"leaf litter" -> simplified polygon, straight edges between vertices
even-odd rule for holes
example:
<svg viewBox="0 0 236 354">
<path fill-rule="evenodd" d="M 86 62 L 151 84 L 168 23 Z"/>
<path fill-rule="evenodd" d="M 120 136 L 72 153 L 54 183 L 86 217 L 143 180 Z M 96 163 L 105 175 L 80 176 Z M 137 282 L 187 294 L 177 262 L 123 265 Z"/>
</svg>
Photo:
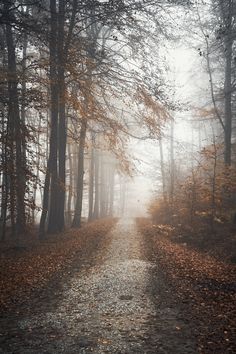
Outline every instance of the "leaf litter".
<svg viewBox="0 0 236 354">
<path fill-rule="evenodd" d="M 171 289 L 173 289 L 177 301 L 187 304 L 192 317 L 192 321 L 196 323 L 196 334 L 198 338 L 198 352 L 203 354 L 210 353 L 235 353 L 236 337 L 236 266 L 216 259 L 209 255 L 197 251 L 183 245 L 177 244 L 172 241 L 166 232 L 160 232 L 160 228 L 154 227 L 150 220 L 141 218 L 137 220 L 139 230 L 145 235 L 147 243 L 151 243 L 152 257 L 163 271 Z"/>
</svg>

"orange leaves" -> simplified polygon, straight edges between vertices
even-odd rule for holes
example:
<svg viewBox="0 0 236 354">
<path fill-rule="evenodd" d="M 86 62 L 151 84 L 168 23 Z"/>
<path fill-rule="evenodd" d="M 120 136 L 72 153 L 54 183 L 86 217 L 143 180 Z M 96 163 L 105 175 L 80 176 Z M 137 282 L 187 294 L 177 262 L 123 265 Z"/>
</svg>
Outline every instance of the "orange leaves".
<svg viewBox="0 0 236 354">
<path fill-rule="evenodd" d="M 42 288 L 53 276 L 72 262 L 77 252 L 86 252 L 93 247 L 94 242 L 98 239 L 103 237 L 111 228 L 114 225 L 115 219 L 108 219 L 94 222 L 79 230 L 75 229 L 71 230 L 60 235 L 54 235 L 42 242 L 29 247 L 22 251 L 9 254 L 6 250 L 2 252 L 2 256 L 0 260 L 0 309 L 3 310 L 29 297 L 33 290 Z"/>
<path fill-rule="evenodd" d="M 149 131 L 151 136 L 158 137 L 160 137 L 161 133 L 161 128 L 170 118 L 170 116 L 167 110 L 159 100 L 159 99 L 151 95 L 144 86 L 139 86 L 136 91 L 135 98 L 136 99 L 137 99 L 139 103 L 143 105 L 144 107 L 142 114 L 142 120 L 145 126 Z"/>
<path fill-rule="evenodd" d="M 148 212 L 151 216 L 153 220 L 157 221 L 158 218 L 159 222 L 161 220 L 165 220 L 166 209 L 168 208 L 167 202 L 163 199 L 159 198 L 160 199 L 153 199 L 151 203 L 149 205 Z"/>
<path fill-rule="evenodd" d="M 168 113 L 164 108 L 158 99 L 154 98 L 146 89 L 145 87 L 141 86 L 137 87 L 136 96 L 140 102 L 144 104 L 146 108 L 150 109 L 151 110 L 155 113 L 156 113 L 158 117 L 163 119 L 165 120 L 170 117 L 169 116 Z"/>
<path fill-rule="evenodd" d="M 209 107 L 205 108 L 195 108 L 196 116 L 199 119 L 197 120 L 202 120 L 202 121 L 211 119 L 215 119 L 216 116 L 216 112 L 214 107 Z"/>
<path fill-rule="evenodd" d="M 147 241 L 152 243 L 153 257 L 165 274 L 179 301 L 189 304 L 193 320 L 198 322 L 198 327 L 199 353 L 234 353 L 235 344 L 234 340 L 236 320 L 235 314 L 236 310 L 236 286 L 235 282 L 236 276 L 236 266 L 224 263 L 215 259 L 209 255 L 201 253 L 182 245 L 173 243 L 169 237 L 164 236 L 159 227 L 155 227 L 147 220 L 141 218 L 138 222 L 139 230 L 147 237 Z"/>
</svg>

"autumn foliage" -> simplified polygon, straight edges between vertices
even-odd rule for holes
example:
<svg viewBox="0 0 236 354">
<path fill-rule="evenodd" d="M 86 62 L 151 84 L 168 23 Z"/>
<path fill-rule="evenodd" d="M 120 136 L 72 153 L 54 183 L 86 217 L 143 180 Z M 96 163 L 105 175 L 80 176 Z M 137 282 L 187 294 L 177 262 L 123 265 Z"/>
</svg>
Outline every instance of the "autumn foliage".
<svg viewBox="0 0 236 354">
<path fill-rule="evenodd" d="M 73 229 L 59 235 L 46 238 L 42 243 L 38 241 L 34 244 L 26 245 L 23 247 L 6 247 L 1 250 L 0 269 L 0 310 L 4 310 L 14 307 L 14 304 L 18 304 L 30 297 L 33 291 L 42 289 L 50 280 L 68 267 L 74 260 L 76 255 L 85 256 L 92 250 L 96 248 L 99 243 L 113 226 L 117 219 L 102 219 L 91 223 L 79 230 Z"/>
<path fill-rule="evenodd" d="M 199 353 L 234 353 L 234 339 L 236 320 L 236 309 L 235 305 L 236 301 L 235 286 L 236 266 L 221 262 L 210 256 L 194 250 L 183 245 L 177 244 L 171 241 L 170 236 L 172 229 L 164 226 L 154 225 L 146 219 L 138 219 L 138 225 L 139 229 L 148 239 L 152 246 L 153 257 L 163 271 L 170 286 L 174 291 L 177 301 L 188 304 L 192 312 L 185 315 L 191 317 L 191 321 L 195 321 L 198 327 L 197 334 L 199 345 Z"/>
<path fill-rule="evenodd" d="M 157 198 L 150 203 L 149 212 L 154 221 L 175 224 L 187 224 L 196 227 L 203 224 L 213 231 L 219 223 L 233 223 L 236 209 L 235 199 L 236 189 L 236 171 L 234 166 L 226 166 L 222 159 L 222 145 L 213 144 L 204 148 L 196 157 L 197 160 L 196 165 L 183 174 L 176 174 L 173 188 L 174 192 L 171 197 L 163 198 Z"/>
</svg>

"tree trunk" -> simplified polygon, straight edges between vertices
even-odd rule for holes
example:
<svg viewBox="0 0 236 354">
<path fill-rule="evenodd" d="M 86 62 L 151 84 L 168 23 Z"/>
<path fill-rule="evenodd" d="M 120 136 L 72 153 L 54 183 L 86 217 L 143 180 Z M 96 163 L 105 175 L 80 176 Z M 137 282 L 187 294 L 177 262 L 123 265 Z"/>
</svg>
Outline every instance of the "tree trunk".
<svg viewBox="0 0 236 354">
<path fill-rule="evenodd" d="M 42 239 L 45 237 L 45 232 L 47 215 L 48 211 L 49 203 L 49 199 L 50 181 L 51 177 L 50 176 L 50 167 L 49 169 L 50 162 L 50 158 L 49 156 L 46 172 L 44 185 L 43 196 L 42 207 L 42 211 L 40 220 L 39 231 L 39 238 Z"/>
<path fill-rule="evenodd" d="M 3 174 L 2 183 L 2 191 L 1 208 L 0 227 L 0 238 L 3 242 L 5 240 L 6 230 L 6 224 L 7 212 L 8 196 L 9 190 L 7 178 L 7 175 L 4 170 Z"/>
<path fill-rule="evenodd" d="M 95 172 L 94 170 L 95 186 L 95 195 L 94 206 L 93 217 L 94 219 L 98 219 L 100 215 L 99 204 L 100 206 L 100 188 L 99 184 L 100 170 L 100 158 L 98 150 L 95 150 L 95 162 L 94 166 Z"/>
<path fill-rule="evenodd" d="M 171 129 L 170 136 L 171 134 L 170 140 L 171 138 L 170 145 L 170 200 L 171 206 L 172 208 L 174 193 L 174 178 L 175 178 L 174 174 L 175 170 L 174 161 L 174 122 L 172 118 L 171 123 Z"/>
<path fill-rule="evenodd" d="M 109 216 L 113 216 L 114 197 L 114 186 L 115 174 L 113 162 L 112 162 L 110 167 L 109 182 L 109 191 L 110 189 L 109 198 Z"/>
<path fill-rule="evenodd" d="M 232 124 L 232 79 L 231 81 L 232 63 L 232 36 L 230 28 L 225 40 L 225 53 L 226 57 L 225 70 L 225 79 L 224 90 L 225 100 L 224 111 L 225 119 L 224 142 L 225 146 L 224 155 L 224 161 L 226 165 L 231 165 L 231 146 Z"/>
<path fill-rule="evenodd" d="M 58 219 L 58 197 L 59 191 L 58 168 L 57 158 L 58 140 L 58 101 L 57 60 L 57 34 L 58 30 L 57 21 L 58 18 L 57 13 L 56 0 L 50 0 L 51 27 L 50 38 L 50 81 L 51 115 L 51 128 L 49 161 L 48 165 L 50 173 L 51 180 L 50 201 L 49 209 L 48 228 L 48 233 L 54 233 L 59 231 L 60 222 Z"/>
<path fill-rule="evenodd" d="M 126 205 L 126 183 L 124 178 L 120 177 L 120 213 L 122 217 L 125 213 Z"/>
<path fill-rule="evenodd" d="M 160 157 L 160 163 L 161 171 L 162 183 L 163 199 L 166 203 L 167 200 L 166 185 L 166 180 L 164 164 L 163 149 L 162 142 L 162 138 L 160 138 L 159 141 Z"/>
<path fill-rule="evenodd" d="M 105 217 L 106 215 L 106 187 L 105 189 L 106 179 L 104 167 L 104 151 L 100 152 L 100 217 Z"/>
<path fill-rule="evenodd" d="M 2 166 L 3 170 L 2 174 L 1 193 L 1 206 L 0 227 L 0 238 L 3 242 L 5 240 L 6 228 L 7 209 L 8 205 L 9 184 L 8 178 L 9 178 L 8 174 L 7 163 L 6 158 L 7 160 L 7 141 L 5 141 L 5 143 L 3 146 L 4 151 L 3 151 L 1 159 L 2 159 Z M 2 130 L 3 132 L 4 130 L 4 119 L 3 117 Z M 6 139 L 7 139 L 7 133 L 6 135 Z"/>
<path fill-rule="evenodd" d="M 68 193 L 67 208 L 67 216 L 68 214 L 67 221 L 68 225 L 71 226 L 72 219 L 71 210 L 72 197 L 73 185 L 73 169 L 71 145 L 69 142 L 68 147 L 68 152 L 69 170 L 69 189 Z"/>
<path fill-rule="evenodd" d="M 26 188 L 26 181 L 27 183 L 26 176 L 27 163 L 26 158 L 26 140 L 24 137 L 26 133 L 27 135 L 26 128 L 26 94 L 27 96 L 26 87 L 26 64 L 27 56 L 28 38 L 27 33 L 24 33 L 23 41 L 22 56 L 22 73 L 21 88 L 22 86 L 21 93 L 21 107 L 20 114 L 21 118 L 22 134 L 22 169 L 24 173 L 22 177 L 22 183 L 23 193 L 25 196 Z M 29 217 L 32 209 L 32 206 L 30 206 L 29 209 L 28 215 Z M 27 5 L 26 11 L 26 15 L 28 15 L 29 9 Z M 28 194 L 28 199 L 30 199 L 30 197 Z"/>
<path fill-rule="evenodd" d="M 5 240 L 6 230 L 6 223 L 8 207 L 9 191 L 9 181 L 8 160 L 8 150 L 9 146 L 8 139 L 8 120 L 5 124 L 5 117 L 7 114 L 7 110 L 3 106 L 2 111 L 2 120 L 1 125 L 2 137 L 2 146 L 1 163 L 2 167 L 1 194 L 1 205 L 0 226 L 0 240 L 4 241 Z M 6 69 L 6 66 L 4 61 L 3 67 Z"/>
<path fill-rule="evenodd" d="M 78 166 L 78 170 L 77 191 L 77 196 L 76 201 L 75 212 L 73 221 L 72 226 L 75 227 L 80 227 L 81 225 L 81 217 L 82 207 L 83 191 L 83 187 L 84 167 L 84 153 L 86 136 L 87 126 L 87 120 L 86 118 L 82 120 L 81 127 L 79 145 L 79 151 Z"/>
<path fill-rule="evenodd" d="M 77 198 L 77 189 L 78 173 L 78 148 L 76 143 L 74 143 L 73 146 L 73 210 L 74 212 Z"/>
<path fill-rule="evenodd" d="M 93 211 L 94 187 L 94 148 L 92 144 L 91 149 L 91 158 L 90 162 L 89 179 L 89 210 L 88 219 L 89 221 L 93 219 Z"/>
<path fill-rule="evenodd" d="M 10 139 L 11 151 L 11 158 L 13 159 L 11 163 L 11 204 L 12 222 L 13 232 L 20 233 L 24 232 L 26 220 L 25 217 L 25 188 L 26 172 L 24 166 L 22 148 L 25 143 L 25 136 L 20 119 L 18 91 L 18 84 L 16 64 L 16 56 L 12 28 L 10 24 L 6 24 L 6 40 L 8 55 L 8 97 L 9 101 L 8 106 L 9 110 L 8 114 Z M 8 11 L 10 7 L 10 3 L 6 3 L 5 8 Z M 16 215 L 16 225 L 15 222 L 15 213 Z M 13 165 L 15 160 L 15 166 Z M 13 172 L 15 167 L 15 173 Z"/>
<path fill-rule="evenodd" d="M 35 222 L 35 209 L 36 203 L 37 191 L 39 183 L 40 177 L 39 179 L 40 169 L 40 163 L 41 159 L 40 150 L 41 146 L 40 145 L 40 138 L 41 128 L 42 114 L 39 114 L 39 122 L 37 130 L 37 141 L 36 166 L 36 172 L 35 181 L 33 187 L 33 202 L 34 204 L 32 210 L 32 219 L 33 225 Z"/>
<path fill-rule="evenodd" d="M 58 204 L 58 231 L 63 231 L 65 224 L 64 218 L 65 200 L 65 193 L 66 195 L 65 186 L 65 175 L 66 153 L 66 124 L 65 101 L 65 64 L 64 41 L 64 33 L 65 11 L 65 0 L 59 0 L 58 26 L 58 80 L 59 102 L 59 119 L 58 142 L 59 140 L 58 149 L 59 171 Z"/>
</svg>

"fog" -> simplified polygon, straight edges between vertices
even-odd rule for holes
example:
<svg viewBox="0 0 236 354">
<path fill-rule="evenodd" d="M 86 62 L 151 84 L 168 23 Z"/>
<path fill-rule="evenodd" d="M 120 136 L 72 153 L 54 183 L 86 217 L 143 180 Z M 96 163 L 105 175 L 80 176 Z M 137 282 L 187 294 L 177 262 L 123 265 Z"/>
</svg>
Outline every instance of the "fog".
<svg viewBox="0 0 236 354">
<path fill-rule="evenodd" d="M 175 153 L 178 157 L 179 154 L 191 154 L 198 151 L 209 143 L 204 132 L 201 137 L 199 134 L 199 122 L 194 122 L 195 108 L 201 105 L 204 98 L 206 104 L 206 98 L 210 100 L 209 83 L 209 79 L 204 66 L 204 62 L 200 56 L 196 48 L 192 48 L 187 41 L 182 40 L 181 43 L 176 45 L 172 43 L 173 49 L 168 42 L 165 43 L 163 53 L 169 70 L 165 74 L 165 79 L 173 85 L 174 89 L 174 99 L 181 104 L 181 109 L 176 111 L 171 111 L 171 115 L 174 121 L 174 135 Z M 148 207 L 151 200 L 161 195 L 158 180 L 155 176 L 159 174 L 160 168 L 160 160 L 158 142 L 148 138 L 144 141 L 136 140 L 131 138 L 129 145 L 129 149 L 134 157 L 135 172 L 131 178 L 128 178 L 127 184 L 126 207 L 125 212 L 129 215 L 138 217 L 148 215 Z M 170 126 L 166 125 L 163 129 L 164 143 L 164 155 L 167 161 L 170 159 Z M 185 161 L 190 168 L 192 163 L 190 155 L 188 160 Z"/>
<path fill-rule="evenodd" d="M 2 225 L 13 224 L 15 233 L 19 222 L 19 229 L 29 222 L 40 224 L 42 234 L 61 231 L 65 227 L 80 226 L 82 220 L 91 220 L 99 217 L 128 215 L 137 216 L 147 216 L 154 200 L 171 204 L 180 197 L 176 193 L 189 183 L 195 185 L 197 172 L 212 165 L 211 149 L 217 161 L 207 175 L 216 177 L 216 165 L 230 165 L 233 159 L 234 103 L 234 39 L 224 31 L 228 8 L 214 7 L 211 1 L 203 2 L 154 2 L 139 4 L 129 1 L 126 8 L 106 1 L 83 5 L 79 11 L 72 1 L 64 9 L 63 21 L 57 24 L 61 10 L 56 2 L 54 12 L 50 12 L 47 1 L 41 6 L 31 4 L 20 7 L 15 16 L 26 24 L 21 28 L 9 27 L 10 37 L 3 41 L 1 63 L 3 71 L 10 73 L 5 79 L 2 108 L 2 129 L 4 137 L 1 147 L 3 154 L 1 178 Z M 234 14 L 230 17 L 233 22 L 228 25 L 234 27 Z M 201 172 L 200 180 L 206 172 Z M 191 175 L 194 181 L 189 182 Z"/>
</svg>

